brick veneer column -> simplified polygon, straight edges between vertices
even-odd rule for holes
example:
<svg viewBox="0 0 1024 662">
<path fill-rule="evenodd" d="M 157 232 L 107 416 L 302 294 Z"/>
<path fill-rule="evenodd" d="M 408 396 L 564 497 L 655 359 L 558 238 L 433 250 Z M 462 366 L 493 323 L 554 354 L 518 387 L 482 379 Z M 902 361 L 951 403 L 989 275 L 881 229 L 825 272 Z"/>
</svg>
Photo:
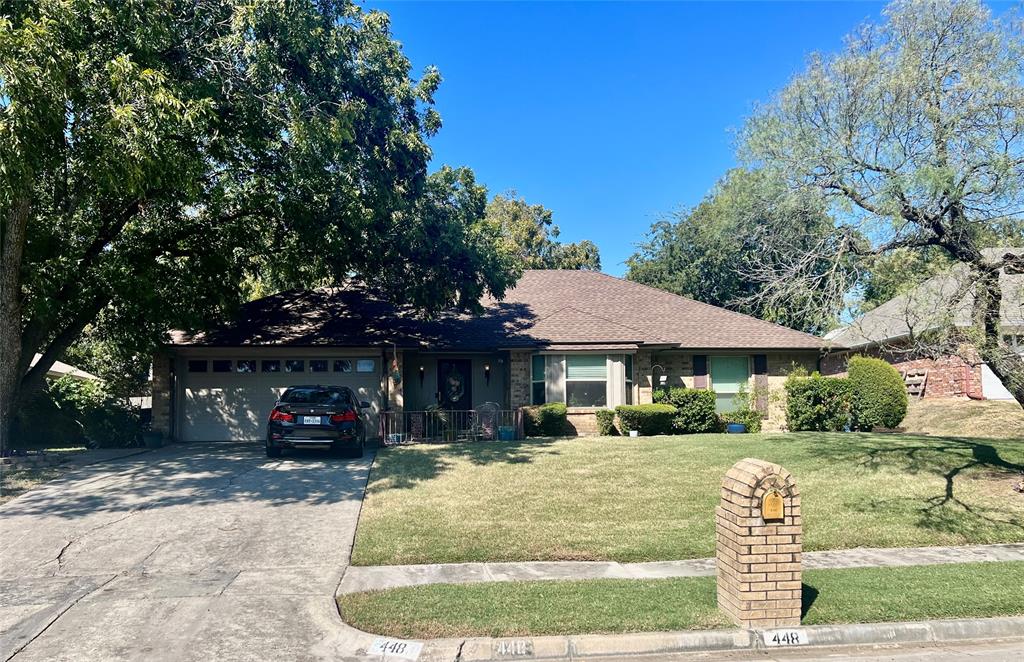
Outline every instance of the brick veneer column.
<svg viewBox="0 0 1024 662">
<path fill-rule="evenodd" d="M 653 353 L 649 350 L 639 350 L 636 355 L 634 369 L 636 373 L 636 382 L 638 386 L 637 400 L 635 402 L 638 404 L 649 404 L 653 402 L 652 383 L 651 381 L 652 377 Z"/>
<path fill-rule="evenodd" d="M 509 391 L 510 409 L 531 405 L 532 353 L 528 351 L 511 351 L 510 355 L 509 378 Z"/>
<path fill-rule="evenodd" d="M 801 571 L 802 529 L 799 492 L 792 475 L 780 466 L 760 460 L 748 458 L 737 462 L 727 473 L 722 482 L 720 505 L 716 508 L 716 522 L 718 601 L 719 608 L 742 627 L 765 628 L 799 625 L 801 613 Z M 765 522 L 761 512 L 763 496 L 774 490 L 779 491 L 783 500 L 783 520 L 776 522 Z"/>
<path fill-rule="evenodd" d="M 170 416 L 171 390 L 171 358 L 164 353 L 158 352 L 153 355 L 152 363 L 151 402 L 151 429 L 162 433 L 165 439 L 170 440 L 171 434 Z"/>
</svg>

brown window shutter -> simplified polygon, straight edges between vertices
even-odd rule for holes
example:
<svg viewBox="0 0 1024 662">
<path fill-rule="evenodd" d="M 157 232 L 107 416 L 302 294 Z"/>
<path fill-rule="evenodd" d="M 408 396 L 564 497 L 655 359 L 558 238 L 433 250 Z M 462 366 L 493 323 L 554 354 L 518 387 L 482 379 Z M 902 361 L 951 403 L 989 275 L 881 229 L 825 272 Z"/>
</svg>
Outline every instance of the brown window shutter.
<svg viewBox="0 0 1024 662">
<path fill-rule="evenodd" d="M 708 389 L 708 357 L 705 355 L 693 355 L 694 388 L 701 389 Z"/>
</svg>

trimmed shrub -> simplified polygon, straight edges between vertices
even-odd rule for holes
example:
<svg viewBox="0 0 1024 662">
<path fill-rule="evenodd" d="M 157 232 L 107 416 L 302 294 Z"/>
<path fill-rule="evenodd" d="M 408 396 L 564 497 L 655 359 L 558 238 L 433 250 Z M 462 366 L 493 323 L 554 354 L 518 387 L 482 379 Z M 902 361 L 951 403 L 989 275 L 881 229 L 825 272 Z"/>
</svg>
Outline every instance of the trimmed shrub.
<svg viewBox="0 0 1024 662">
<path fill-rule="evenodd" d="M 851 384 L 852 396 L 852 429 L 868 431 L 875 427 L 895 428 L 902 422 L 907 413 L 908 399 L 904 380 L 893 366 L 881 359 L 859 356 L 854 356 L 848 362 L 848 378 Z"/>
<path fill-rule="evenodd" d="M 760 412 L 749 409 L 743 409 L 721 414 L 720 418 L 723 429 L 728 424 L 733 423 L 744 424 L 748 433 L 759 433 L 762 428 L 763 417 Z"/>
<path fill-rule="evenodd" d="M 669 434 L 672 430 L 673 420 L 677 412 L 676 408 L 667 404 L 645 404 L 643 405 L 621 405 L 616 407 L 615 412 L 619 418 L 620 430 L 623 434 L 627 434 L 631 430 L 637 430 L 640 435 L 647 436 L 662 434 Z"/>
<path fill-rule="evenodd" d="M 852 396 L 851 382 L 845 378 L 822 377 L 818 372 L 806 377 L 791 375 L 785 383 L 786 398 L 787 425 L 790 431 L 844 431 L 849 426 Z"/>
<path fill-rule="evenodd" d="M 609 436 L 617 434 L 614 422 L 615 414 L 614 410 L 600 409 L 595 412 L 597 423 L 598 434 L 602 436 Z"/>
<path fill-rule="evenodd" d="M 560 436 L 566 434 L 567 422 L 567 406 L 563 403 L 549 403 L 547 404 L 524 408 L 525 418 L 524 422 L 526 435 L 531 437 L 542 436 Z"/>
<path fill-rule="evenodd" d="M 655 392 L 655 401 L 661 403 L 668 404 L 678 409 L 673 421 L 673 431 L 679 434 L 687 434 L 717 432 L 721 430 L 721 424 L 715 409 L 716 402 L 715 393 L 711 390 L 675 387 L 668 390 L 660 390 Z"/>
</svg>

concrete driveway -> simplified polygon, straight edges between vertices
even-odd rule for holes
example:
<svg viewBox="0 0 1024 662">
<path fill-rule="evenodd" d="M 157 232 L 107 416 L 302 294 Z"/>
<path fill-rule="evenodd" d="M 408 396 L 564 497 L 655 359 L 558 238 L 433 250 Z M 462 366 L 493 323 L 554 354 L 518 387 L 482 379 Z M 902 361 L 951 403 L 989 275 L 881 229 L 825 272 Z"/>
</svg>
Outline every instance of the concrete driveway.
<svg viewBox="0 0 1024 662">
<path fill-rule="evenodd" d="M 353 461 L 311 454 L 268 461 L 261 445 L 244 442 L 177 446 L 77 471 L 0 507 L 0 659 L 27 662 L 37 660 L 301 660 L 339 657 L 338 636 L 340 623 L 332 597 L 348 561 L 371 457 Z"/>
</svg>

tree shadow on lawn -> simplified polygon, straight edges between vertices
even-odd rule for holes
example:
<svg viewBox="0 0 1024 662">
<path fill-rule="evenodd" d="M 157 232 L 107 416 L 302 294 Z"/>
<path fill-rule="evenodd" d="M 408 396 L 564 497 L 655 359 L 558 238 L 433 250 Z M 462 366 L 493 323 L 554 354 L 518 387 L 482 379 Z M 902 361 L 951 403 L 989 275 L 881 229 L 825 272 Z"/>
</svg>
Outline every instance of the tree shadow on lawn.
<svg viewBox="0 0 1024 662">
<path fill-rule="evenodd" d="M 819 596 L 819 590 L 805 583 L 802 583 L 801 592 L 801 620 L 803 620 L 807 615 L 811 607 Z"/>
<path fill-rule="evenodd" d="M 481 466 L 496 464 L 507 464 L 516 465 L 533 463 L 539 457 L 561 455 L 560 451 L 553 448 L 553 440 L 528 440 L 513 442 L 459 442 L 440 445 L 414 445 L 382 450 L 372 471 L 371 480 L 375 488 L 400 489 L 410 489 L 424 482 L 437 478 L 451 469 L 461 460 L 467 460 L 474 465 Z"/>
<path fill-rule="evenodd" d="M 856 435 L 856 443 L 846 444 L 824 443 L 814 449 L 819 457 L 829 462 L 853 464 L 864 470 L 877 471 L 885 468 L 898 470 L 908 474 L 928 474 L 940 477 L 944 484 L 941 492 L 923 499 L 904 497 L 888 500 L 873 498 L 865 501 L 861 509 L 881 511 L 894 504 L 910 502 L 920 513 L 919 526 L 939 531 L 965 533 L 985 525 L 1010 526 L 1024 531 L 1024 520 L 1005 511 L 969 503 L 963 498 L 964 480 L 971 478 L 982 478 L 993 482 L 1005 479 L 1005 499 L 1018 497 L 1011 489 L 1012 479 L 1024 472 L 1024 464 L 1004 458 L 996 447 L 985 441 L 954 437 L 893 436 L 881 438 L 877 435 Z M 1024 453 L 1024 441 L 1010 440 L 1000 445 L 1019 445 Z"/>
</svg>

